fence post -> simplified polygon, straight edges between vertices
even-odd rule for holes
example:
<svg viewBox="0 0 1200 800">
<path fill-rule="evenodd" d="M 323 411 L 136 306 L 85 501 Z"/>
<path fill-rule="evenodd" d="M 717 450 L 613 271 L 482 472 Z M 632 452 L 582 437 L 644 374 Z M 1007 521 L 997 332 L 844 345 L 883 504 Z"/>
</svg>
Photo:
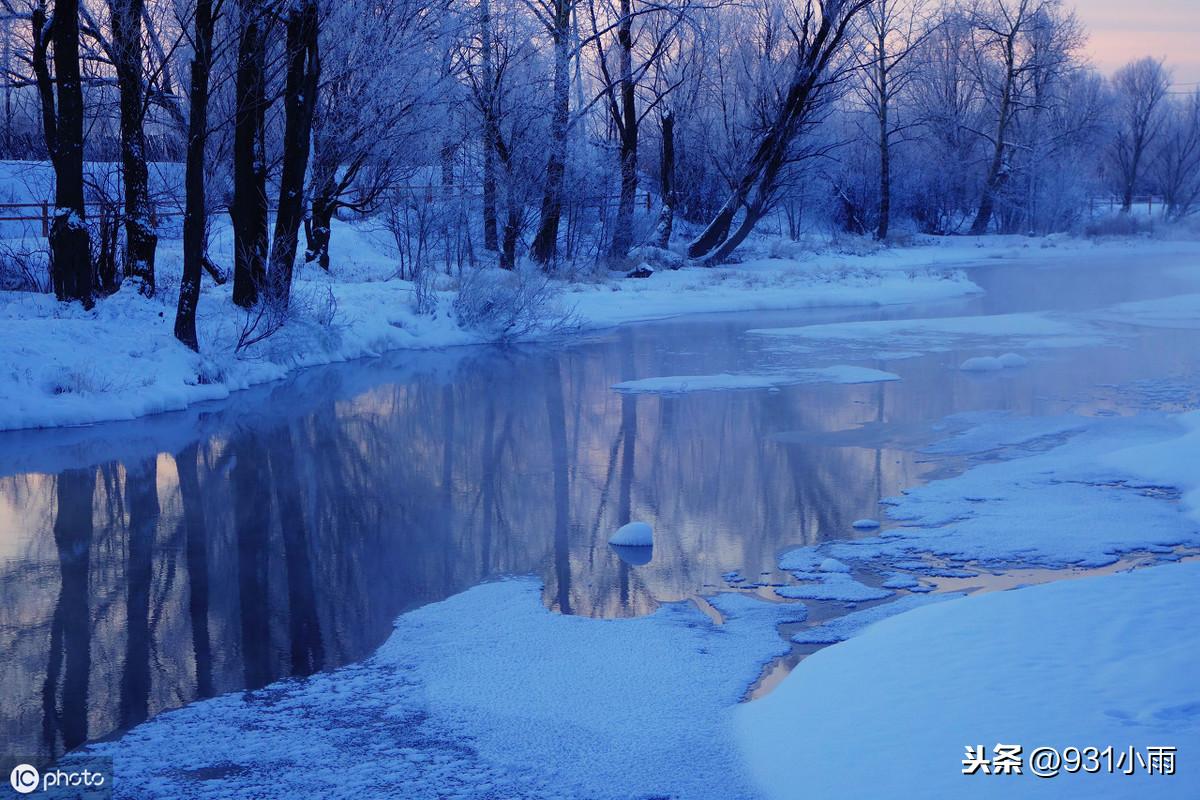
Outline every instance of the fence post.
<svg viewBox="0 0 1200 800">
<path fill-rule="evenodd" d="M 42 237 L 48 239 L 49 237 L 49 204 L 45 202 L 41 203 L 42 215 Z"/>
</svg>

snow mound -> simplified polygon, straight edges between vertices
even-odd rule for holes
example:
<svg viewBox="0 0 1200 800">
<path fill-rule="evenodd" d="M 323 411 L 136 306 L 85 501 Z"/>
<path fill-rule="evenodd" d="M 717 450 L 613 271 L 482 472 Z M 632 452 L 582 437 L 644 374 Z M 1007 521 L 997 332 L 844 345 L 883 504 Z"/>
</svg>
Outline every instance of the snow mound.
<svg viewBox="0 0 1200 800">
<path fill-rule="evenodd" d="M 1028 359 L 1021 355 L 1016 353 L 1009 352 L 999 356 L 998 359 L 1002 366 L 1006 368 L 1016 368 L 1025 366 L 1029 363 Z"/>
<path fill-rule="evenodd" d="M 880 527 L 880 522 L 877 520 L 869 518 L 855 520 L 852 524 L 852 528 L 860 530 L 872 530 Z"/>
<path fill-rule="evenodd" d="M 622 526 L 616 532 L 609 540 L 610 545 L 630 547 L 653 547 L 653 532 L 650 524 L 635 521 Z"/>
</svg>

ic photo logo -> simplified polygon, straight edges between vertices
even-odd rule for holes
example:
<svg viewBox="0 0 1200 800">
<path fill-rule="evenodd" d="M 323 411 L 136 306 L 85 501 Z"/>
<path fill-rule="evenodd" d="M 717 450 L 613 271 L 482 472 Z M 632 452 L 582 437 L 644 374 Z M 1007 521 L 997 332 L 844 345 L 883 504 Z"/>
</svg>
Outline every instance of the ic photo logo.
<svg viewBox="0 0 1200 800">
<path fill-rule="evenodd" d="M 112 782 L 106 778 L 112 774 L 111 758 L 97 758 L 77 757 L 53 767 L 38 768 L 27 762 L 18 763 L 11 771 L 9 777 L 10 786 L 18 795 L 28 795 L 36 793 L 38 797 L 48 800 L 82 799 L 87 800 L 109 800 L 112 795 Z"/>
<path fill-rule="evenodd" d="M 28 764 L 19 764 L 10 772 L 10 784 L 15 791 L 20 794 L 28 794 L 38 789 L 41 781 L 40 773 L 36 768 Z"/>
</svg>

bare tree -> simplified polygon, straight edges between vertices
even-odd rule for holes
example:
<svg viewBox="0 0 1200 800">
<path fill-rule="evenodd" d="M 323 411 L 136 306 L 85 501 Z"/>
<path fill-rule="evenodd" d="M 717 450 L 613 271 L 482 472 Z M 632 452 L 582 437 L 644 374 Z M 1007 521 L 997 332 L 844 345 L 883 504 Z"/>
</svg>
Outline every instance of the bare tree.
<svg viewBox="0 0 1200 800">
<path fill-rule="evenodd" d="M 321 78 L 313 122 L 313 146 L 311 170 L 311 214 L 305 222 L 307 242 L 306 260 L 315 260 L 324 269 L 329 270 L 332 219 L 343 208 L 365 215 L 375 210 L 383 196 L 416 167 L 420 140 L 436 122 L 430 113 L 441 85 L 430 65 L 430 54 L 439 44 L 435 22 L 438 15 L 428 13 L 429 6 L 415 0 L 389 3 L 368 15 L 355 6 L 332 4 L 329 18 L 321 25 L 322 51 Z"/>
<path fill-rule="evenodd" d="M 79 301 L 88 309 L 94 304 L 94 285 L 84 198 L 84 107 L 80 67 L 79 0 L 57 0 L 50 14 L 44 0 L 36 0 L 31 9 L 32 64 L 41 105 L 43 135 L 55 174 L 55 209 L 49 233 L 53 288 L 58 299 Z M 48 51 L 52 44 L 54 74 L 51 78 Z"/>
<path fill-rule="evenodd" d="M 1041 76 L 1062 66 L 1079 42 L 1078 27 L 1073 15 L 1061 15 L 1059 0 L 978 0 L 970 11 L 975 40 L 970 66 L 993 113 L 994 125 L 992 132 L 976 131 L 990 144 L 991 154 L 971 234 L 981 235 L 987 232 L 992 221 L 998 194 L 1011 176 L 1012 129 L 1022 113 L 1037 106 L 1039 100 L 1035 88 Z"/>
<path fill-rule="evenodd" d="M 539 224 L 530 252 L 532 258 L 547 268 L 557 256 L 557 241 L 562 210 L 570 109 L 569 85 L 570 81 L 570 63 L 574 40 L 571 22 L 576 0 L 525 0 L 551 39 L 553 52 L 553 79 L 545 177 Z"/>
<path fill-rule="evenodd" d="M 1156 181 L 1162 192 L 1168 216 L 1173 219 L 1180 219 L 1192 212 L 1200 200 L 1200 88 L 1177 101 L 1170 103 L 1167 110 L 1161 142 L 1154 165 L 1154 173 Z"/>
<path fill-rule="evenodd" d="M 611 257 L 623 259 L 633 244 L 633 215 L 638 184 L 638 161 L 639 129 L 644 118 L 658 107 L 679 81 L 662 81 L 663 72 L 654 68 L 676 42 L 676 32 L 685 19 L 688 8 L 687 2 L 673 6 L 657 3 L 645 4 L 635 11 L 633 0 L 616 0 L 616 8 L 604 8 L 599 13 L 595 0 L 588 5 L 592 33 L 589 38 L 596 49 L 596 64 L 601 80 L 601 94 L 617 139 L 620 180 L 618 206 L 609 251 Z M 612 33 L 616 48 L 611 48 L 605 43 L 609 36 L 607 31 Z M 611 49 L 616 49 L 616 68 L 610 65 Z M 635 40 L 640 40 L 640 46 L 635 60 Z M 635 34 L 635 16 L 640 23 Z"/>
<path fill-rule="evenodd" d="M 860 17 L 864 46 L 859 56 L 863 79 L 857 94 L 875 121 L 879 161 L 878 217 L 874 238 L 881 240 L 887 239 L 891 219 L 892 189 L 891 167 L 893 146 L 917 121 L 912 119 L 900 119 L 896 107 L 897 99 L 905 94 L 917 75 L 919 64 L 914 56 L 933 29 L 926 11 L 926 0 L 871 0 Z"/>
<path fill-rule="evenodd" d="M 268 244 L 268 210 L 266 188 L 267 163 L 264 137 L 265 116 L 267 107 L 265 66 L 266 56 L 266 9 L 263 0 L 238 0 L 238 41 L 235 96 L 233 162 L 233 201 L 230 209 L 234 231 L 234 274 L 233 301 L 240 306 L 249 308 L 258 301 L 260 288 L 265 285 Z"/>
<path fill-rule="evenodd" d="M 1116 103 L 1116 130 L 1111 146 L 1111 155 L 1120 183 L 1123 211 L 1129 212 L 1147 159 L 1147 154 L 1156 141 L 1162 128 L 1164 104 L 1170 85 L 1170 77 L 1162 61 L 1151 58 L 1144 58 L 1120 68 L 1113 77 L 1112 82 Z"/>
<path fill-rule="evenodd" d="M 202 267 L 207 258 L 207 222 L 205 152 L 208 138 L 209 86 L 212 69 L 214 28 L 222 0 L 197 0 L 194 15 L 193 55 L 190 78 L 190 103 L 185 180 L 185 203 L 183 255 L 183 271 L 174 331 L 176 338 L 194 351 L 199 350 L 196 328 L 196 314 L 199 298 Z"/>
<path fill-rule="evenodd" d="M 126 236 L 125 274 L 141 280 L 141 292 L 151 296 L 155 289 L 155 254 L 158 238 L 154 228 L 150 203 L 145 131 L 146 102 L 142 20 L 146 13 L 145 0 L 108 0 L 112 33 L 112 55 L 119 91 L 121 149 L 124 197 L 124 224 Z"/>
<path fill-rule="evenodd" d="M 287 307 L 290 296 L 300 226 L 305 215 L 304 187 L 309 158 L 313 119 L 317 98 L 319 75 L 318 38 L 319 24 L 316 0 L 289 3 L 286 16 L 283 161 L 275 228 L 270 259 L 271 301 L 282 307 Z"/>
<path fill-rule="evenodd" d="M 789 159 L 789 151 L 801 130 L 813 123 L 818 112 L 844 77 L 846 65 L 844 56 L 853 20 L 871 0 L 804 0 L 799 9 L 799 19 L 786 21 L 786 29 L 793 43 L 791 78 L 770 113 L 771 121 L 759 137 L 751 155 L 735 179 L 728 199 L 701 234 L 688 247 L 688 257 L 714 263 L 723 261 L 741 244 L 774 201 L 781 174 Z M 732 224 L 740 211 L 744 216 L 735 230 Z"/>
</svg>

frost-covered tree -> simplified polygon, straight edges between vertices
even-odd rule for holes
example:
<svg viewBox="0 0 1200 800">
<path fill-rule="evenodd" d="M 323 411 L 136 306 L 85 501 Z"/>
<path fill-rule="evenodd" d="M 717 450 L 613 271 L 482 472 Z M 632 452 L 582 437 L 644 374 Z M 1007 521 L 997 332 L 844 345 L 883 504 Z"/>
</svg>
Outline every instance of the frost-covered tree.
<svg viewBox="0 0 1200 800">
<path fill-rule="evenodd" d="M 892 196 L 892 166 L 894 145 L 915 127 L 918 120 L 902 102 L 908 95 L 909 86 L 917 77 L 920 65 L 917 57 L 923 42 L 933 31 L 926 0 L 871 0 L 858 19 L 863 45 L 859 53 L 859 78 L 856 95 L 873 119 L 873 133 L 878 147 L 878 197 L 875 239 L 887 239 L 891 218 Z"/>
<path fill-rule="evenodd" d="M 1200 89 L 1169 103 L 1165 116 L 1159 147 L 1153 165 L 1154 178 L 1165 203 L 1168 217 L 1179 220 L 1192 212 L 1200 201 Z"/>
<path fill-rule="evenodd" d="M 847 48 L 854 19 L 870 0 L 806 0 L 793 11 L 781 16 L 779 33 L 791 40 L 786 49 L 786 71 L 788 76 L 780 91 L 764 110 L 769 120 L 737 174 L 726 202 L 688 249 L 689 257 L 714 262 L 724 261 L 745 239 L 774 202 L 784 171 L 791 159 L 797 136 L 816 121 L 817 115 L 841 82 L 848 67 Z M 733 226 L 740 213 L 740 222 Z"/>
<path fill-rule="evenodd" d="M 989 143 L 990 157 L 971 232 L 974 236 L 988 232 L 999 195 L 1013 174 L 1014 129 L 1023 115 L 1040 107 L 1045 99 L 1039 92 L 1051 76 L 1068 64 L 1079 41 L 1078 26 L 1072 14 L 1064 12 L 1059 0 L 976 0 L 969 11 L 973 34 L 973 46 L 968 64 L 991 114 L 991 127 L 975 132 Z"/>
<path fill-rule="evenodd" d="M 1165 103 L 1170 85 L 1170 76 L 1161 59 L 1144 58 L 1120 68 L 1113 76 L 1112 83 L 1115 105 L 1115 129 L 1110 149 L 1112 162 L 1118 179 L 1123 211 L 1131 211 L 1134 195 L 1142 179 L 1149 152 L 1158 139 L 1164 120 Z"/>
</svg>

